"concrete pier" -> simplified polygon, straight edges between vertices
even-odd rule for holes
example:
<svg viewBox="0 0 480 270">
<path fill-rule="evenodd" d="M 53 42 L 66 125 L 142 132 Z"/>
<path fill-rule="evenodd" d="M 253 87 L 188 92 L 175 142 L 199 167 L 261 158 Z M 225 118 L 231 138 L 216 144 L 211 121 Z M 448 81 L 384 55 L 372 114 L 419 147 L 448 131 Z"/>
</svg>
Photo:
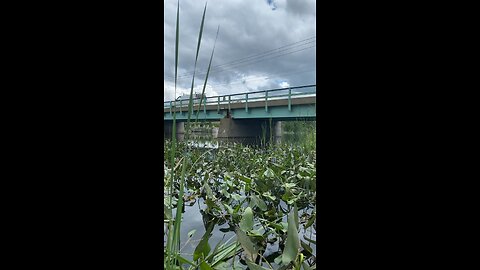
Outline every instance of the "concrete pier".
<svg viewBox="0 0 480 270">
<path fill-rule="evenodd" d="M 171 138 L 172 133 L 173 123 L 172 121 L 164 121 L 164 137 L 167 138 Z M 184 137 L 185 130 L 185 126 L 184 122 L 177 122 L 176 125 L 176 131 L 177 139 L 180 139 Z"/>
<path fill-rule="evenodd" d="M 274 135 L 273 133 L 274 140 L 276 143 L 280 143 L 283 134 L 282 129 L 282 122 L 280 121 L 274 121 Z"/>
<path fill-rule="evenodd" d="M 212 136 L 213 138 L 217 138 L 219 129 L 220 128 L 214 127 L 212 129 Z"/>
</svg>

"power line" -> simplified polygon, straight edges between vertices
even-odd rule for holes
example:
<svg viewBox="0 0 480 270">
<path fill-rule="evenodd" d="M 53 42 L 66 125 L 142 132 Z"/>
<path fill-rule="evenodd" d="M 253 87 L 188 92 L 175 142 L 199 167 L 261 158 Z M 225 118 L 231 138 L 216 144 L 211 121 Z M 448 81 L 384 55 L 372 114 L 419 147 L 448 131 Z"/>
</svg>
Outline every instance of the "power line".
<svg viewBox="0 0 480 270">
<path fill-rule="evenodd" d="M 220 68 L 220 70 L 210 71 L 210 74 L 215 73 L 219 73 L 225 71 L 229 71 L 234 68 L 239 68 L 237 67 L 249 65 L 268 60 L 280 57 L 281 56 L 287 55 L 299 52 L 312 48 L 316 47 L 316 45 L 314 45 L 309 47 L 300 49 L 295 51 L 289 52 L 283 54 L 277 55 L 264 59 L 257 60 L 249 63 L 240 64 L 238 65 L 225 68 Z M 185 79 L 191 79 L 187 76 L 182 76 L 184 77 L 179 77 L 176 79 L 180 80 Z M 206 75 L 206 72 L 202 73 L 196 73 L 197 76 L 202 75 Z"/>
<path fill-rule="evenodd" d="M 312 41 L 307 43 L 296 45 L 290 48 L 281 50 L 275 52 L 265 53 L 264 55 L 255 57 L 251 59 L 247 60 L 245 58 L 241 61 L 237 60 L 236 63 L 224 64 L 215 66 L 210 69 L 211 74 L 212 73 L 219 71 L 217 70 L 229 69 L 233 67 L 243 66 L 243 63 L 249 62 L 253 63 L 257 63 L 261 61 L 262 60 L 258 61 L 257 60 L 264 58 L 265 60 L 274 58 L 292 53 L 301 51 L 303 50 L 298 50 L 290 52 L 291 53 L 280 54 L 275 56 L 269 57 L 268 56 L 286 51 L 287 51 L 303 46 L 308 45 L 315 42 L 316 41 Z M 194 72 L 190 73 L 187 73 L 183 75 L 181 75 L 177 77 L 178 79 L 186 77 L 190 77 L 193 73 Z M 206 74 L 206 70 L 204 70 L 202 74 Z M 312 47 L 307 47 L 309 48 L 304 48 L 307 49 Z"/>
<path fill-rule="evenodd" d="M 231 63 L 237 62 L 241 60 L 246 60 L 244 59 L 252 58 L 260 56 L 263 57 L 262 55 L 266 54 L 266 55 L 274 53 L 277 53 L 273 51 L 282 49 L 287 47 L 291 47 L 291 46 L 295 47 L 300 46 L 314 42 L 317 42 L 315 41 L 311 41 L 304 43 L 306 44 L 301 44 L 293 46 L 295 43 L 296 44 L 304 42 L 304 41 L 312 39 L 312 38 L 307 38 L 309 39 L 306 39 L 296 42 L 274 49 L 266 51 L 262 53 L 257 54 L 250 56 L 234 60 L 233 61 L 222 64 L 215 66 L 216 67 L 227 65 Z M 285 50 L 280 50 L 282 51 L 289 50 L 287 49 L 283 49 Z M 316 37 L 313 37 L 314 40 Z"/>
<path fill-rule="evenodd" d="M 269 55 L 275 54 L 280 52 L 287 51 L 293 49 L 297 47 L 299 47 L 307 45 L 311 43 L 314 43 L 315 41 L 311 42 L 310 42 L 299 45 L 297 45 L 293 47 L 286 49 L 275 52 L 270 53 L 263 55 L 259 57 L 256 57 L 250 60 L 246 60 L 240 61 L 234 64 L 228 64 L 235 66 L 241 63 L 252 61 L 258 59 L 263 58 Z M 221 67 L 223 65 L 220 65 L 215 67 L 217 67 L 217 69 Z M 212 71 L 211 69 L 210 71 Z"/>
<path fill-rule="evenodd" d="M 307 69 L 309 70 L 305 70 L 291 73 L 290 72 L 284 73 L 276 74 L 272 77 L 273 76 L 268 76 L 260 78 L 251 79 L 245 80 L 246 79 L 239 80 L 235 80 L 231 82 L 227 83 L 217 84 L 212 84 L 209 86 L 218 86 L 236 84 L 242 84 L 245 82 L 249 82 L 261 80 L 269 80 L 281 78 L 285 76 L 295 76 L 303 73 L 312 72 L 316 70 L 317 69 Z"/>
<path fill-rule="evenodd" d="M 317 41 L 307 41 L 309 40 L 316 39 L 316 35 L 312 37 L 308 38 L 292 43 L 283 46 L 270 50 L 265 51 L 261 53 L 233 60 L 232 61 L 217 65 L 212 67 L 211 70 L 213 69 L 214 70 L 219 67 L 231 65 L 235 63 L 241 62 L 250 61 L 245 59 L 254 58 L 259 58 L 268 55 L 292 49 L 299 46 L 303 46 L 307 44 L 309 44 Z M 178 76 L 177 78 L 188 76 L 190 76 L 194 73 L 191 71 Z M 303 43 L 301 42 L 306 42 L 305 44 L 295 45 L 296 44 Z M 167 76 L 166 77 L 172 78 L 175 76 Z M 293 47 L 291 48 L 285 49 L 284 48 L 288 47 Z M 278 50 L 280 51 L 276 52 L 274 52 Z M 280 50 L 281 49 L 284 49 L 284 50 Z"/>
</svg>

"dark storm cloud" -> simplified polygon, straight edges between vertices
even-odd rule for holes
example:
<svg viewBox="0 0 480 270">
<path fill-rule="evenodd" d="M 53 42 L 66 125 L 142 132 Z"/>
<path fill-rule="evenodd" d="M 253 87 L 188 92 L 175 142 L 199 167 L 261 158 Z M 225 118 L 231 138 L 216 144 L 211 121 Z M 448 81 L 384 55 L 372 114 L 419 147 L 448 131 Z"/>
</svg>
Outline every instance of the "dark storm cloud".
<svg viewBox="0 0 480 270">
<path fill-rule="evenodd" d="M 286 0 L 286 8 L 287 12 L 294 13 L 300 15 L 315 15 L 315 6 L 316 2 L 315 1 L 305 0 Z"/>
<path fill-rule="evenodd" d="M 203 84 L 210 55 L 214 44 L 217 27 L 220 26 L 220 30 L 208 83 L 207 94 L 223 94 L 277 88 L 286 83 L 291 86 L 315 83 L 316 50 L 315 0 L 294 1 L 286 0 L 281 1 L 235 0 L 209 0 L 208 4 L 202 41 L 195 80 L 195 91 L 200 90 Z M 196 0 L 180 0 L 180 45 L 177 96 L 190 89 L 200 24 L 205 2 Z M 178 1 L 166 0 L 165 4 L 164 39 L 164 74 L 165 100 L 173 99 L 176 8 Z M 290 44 L 290 47 L 279 48 Z"/>
</svg>

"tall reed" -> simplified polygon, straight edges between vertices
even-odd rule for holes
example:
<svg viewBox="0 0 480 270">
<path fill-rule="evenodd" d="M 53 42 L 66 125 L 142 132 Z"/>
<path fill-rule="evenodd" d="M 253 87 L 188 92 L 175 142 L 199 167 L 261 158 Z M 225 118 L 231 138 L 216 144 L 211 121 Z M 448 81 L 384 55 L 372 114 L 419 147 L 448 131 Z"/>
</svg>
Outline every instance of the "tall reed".
<svg viewBox="0 0 480 270">
<path fill-rule="evenodd" d="M 169 219 L 168 224 L 167 242 L 164 259 L 164 265 L 166 269 L 178 269 L 177 261 L 185 262 L 195 266 L 193 263 L 180 256 L 180 232 L 183 208 L 183 198 L 187 160 L 183 157 L 181 165 L 181 171 L 179 181 L 178 199 L 176 205 L 176 213 L 174 219 Z M 207 3 L 205 3 L 198 39 L 195 61 L 188 107 L 188 113 L 186 131 L 186 139 L 189 139 L 190 129 L 190 123 L 193 110 L 193 91 L 195 79 L 195 74 L 202 37 L 207 6 Z M 177 141 L 176 140 L 176 105 L 175 108 L 173 118 L 172 136 L 171 138 L 172 142 L 171 153 L 171 179 L 168 187 L 169 205 L 173 206 L 173 197 L 177 166 L 175 166 L 176 148 Z M 179 0 L 177 0 L 177 6 L 176 29 L 175 52 L 175 96 L 176 96 L 178 72 L 179 44 L 180 46 L 179 35 L 179 29 L 180 11 Z M 215 44 L 210 58 L 202 93 L 203 98 L 214 53 Z M 168 210 L 170 215 L 172 217 L 172 207 Z M 219 29 L 218 27 L 216 41 L 218 36 Z M 197 114 L 197 122 L 198 120 L 198 112 Z"/>
</svg>

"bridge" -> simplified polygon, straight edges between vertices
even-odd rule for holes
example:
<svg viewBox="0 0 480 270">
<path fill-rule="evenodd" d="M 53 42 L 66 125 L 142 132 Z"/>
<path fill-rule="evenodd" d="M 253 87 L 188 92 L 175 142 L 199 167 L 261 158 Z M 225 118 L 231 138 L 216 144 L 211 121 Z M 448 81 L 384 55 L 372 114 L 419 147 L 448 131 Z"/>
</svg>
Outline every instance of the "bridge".
<svg viewBox="0 0 480 270">
<path fill-rule="evenodd" d="M 261 137 L 263 131 L 269 134 L 278 135 L 281 130 L 281 121 L 292 121 L 296 120 L 309 121 L 316 120 L 316 85 L 306 85 L 286 88 L 272 89 L 260 91 L 199 98 L 193 98 L 193 112 L 191 116 L 191 122 L 198 121 L 220 121 L 220 125 L 218 135 L 219 138 L 242 138 Z M 175 113 L 177 133 L 184 133 L 184 123 L 188 118 L 188 106 L 189 100 L 176 100 L 164 102 L 164 126 L 165 135 L 171 134 L 171 130 Z"/>
</svg>

